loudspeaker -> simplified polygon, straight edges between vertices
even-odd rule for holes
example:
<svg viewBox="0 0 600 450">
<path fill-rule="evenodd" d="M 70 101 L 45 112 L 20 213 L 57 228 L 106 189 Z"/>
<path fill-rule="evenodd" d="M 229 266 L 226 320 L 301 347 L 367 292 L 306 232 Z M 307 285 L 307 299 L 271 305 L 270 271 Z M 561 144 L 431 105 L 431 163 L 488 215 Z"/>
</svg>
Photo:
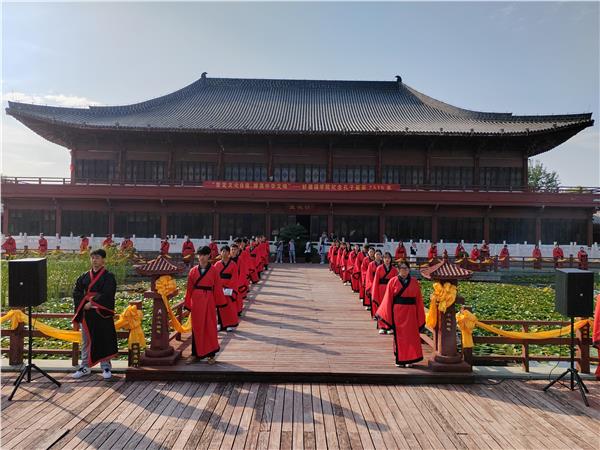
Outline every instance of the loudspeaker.
<svg viewBox="0 0 600 450">
<path fill-rule="evenodd" d="M 9 306 L 14 307 L 37 306 L 45 302 L 47 298 L 47 262 L 46 258 L 26 258 L 24 259 L 10 260 L 8 264 L 9 280 Z"/>
<path fill-rule="evenodd" d="M 556 273 L 555 294 L 555 310 L 564 316 L 569 317 L 589 317 L 593 316 L 593 291 L 594 279 L 593 272 L 576 269 L 557 269 Z"/>
</svg>

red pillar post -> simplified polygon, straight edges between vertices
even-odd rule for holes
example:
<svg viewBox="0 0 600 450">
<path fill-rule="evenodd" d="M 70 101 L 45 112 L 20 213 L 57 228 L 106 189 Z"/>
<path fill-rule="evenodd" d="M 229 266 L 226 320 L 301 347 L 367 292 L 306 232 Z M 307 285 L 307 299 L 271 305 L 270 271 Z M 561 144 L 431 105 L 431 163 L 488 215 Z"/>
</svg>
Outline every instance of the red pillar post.
<svg viewBox="0 0 600 450">
<path fill-rule="evenodd" d="M 161 239 L 166 236 L 167 236 L 167 213 L 163 211 L 161 214 L 160 223 L 160 227 Z"/>
<path fill-rule="evenodd" d="M 3 210 L 2 223 L 2 232 L 5 236 L 8 232 L 9 222 L 9 207 L 8 207 L 5 202 Z"/>
</svg>

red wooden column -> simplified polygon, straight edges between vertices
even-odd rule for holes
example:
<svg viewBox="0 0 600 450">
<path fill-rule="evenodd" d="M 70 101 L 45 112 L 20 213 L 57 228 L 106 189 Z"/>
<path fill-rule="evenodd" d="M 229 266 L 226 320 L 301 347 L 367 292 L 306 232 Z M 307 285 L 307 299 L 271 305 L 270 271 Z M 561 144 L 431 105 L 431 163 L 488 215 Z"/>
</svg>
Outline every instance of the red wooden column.
<svg viewBox="0 0 600 450">
<path fill-rule="evenodd" d="M 382 209 L 379 214 L 379 241 L 383 243 L 383 237 L 385 233 L 385 215 Z"/>
<path fill-rule="evenodd" d="M 114 224 L 115 220 L 115 214 L 114 209 L 110 208 L 108 214 L 108 234 L 113 235 L 115 232 L 115 228 Z"/>
<path fill-rule="evenodd" d="M 56 205 L 55 214 L 55 233 L 57 233 L 62 236 L 62 230 L 61 232 L 62 224 L 62 209 L 60 205 Z"/>
<path fill-rule="evenodd" d="M 328 216 L 328 220 L 327 229 L 328 235 L 329 235 L 334 232 L 334 222 L 333 211 L 333 207 L 331 207 Z"/>
<path fill-rule="evenodd" d="M 2 223 L 2 232 L 5 236 L 8 232 L 9 222 L 9 208 L 5 202 L 3 210 Z"/>
<path fill-rule="evenodd" d="M 219 214 L 216 210 L 213 210 L 213 229 L 212 238 L 216 240 L 217 239 L 219 239 Z M 224 238 L 228 238 L 228 236 Z"/>
<path fill-rule="evenodd" d="M 271 214 L 270 209 L 271 208 L 267 207 L 265 213 L 265 235 L 268 241 L 271 239 Z"/>
<path fill-rule="evenodd" d="M 587 225 L 587 237 L 586 235 L 587 242 L 587 246 L 591 246 L 593 243 L 593 213 L 592 213 L 588 216 Z"/>
<path fill-rule="evenodd" d="M 161 213 L 160 224 L 160 228 L 161 238 L 167 236 L 167 213 L 163 211 Z"/>
<path fill-rule="evenodd" d="M 483 238 L 488 244 L 490 241 L 490 219 L 488 214 L 487 211 L 486 212 L 483 219 Z"/>
<path fill-rule="evenodd" d="M 431 217 L 431 241 L 433 242 L 437 242 L 439 233 L 438 230 L 438 217 L 437 212 L 434 212 Z"/>
<path fill-rule="evenodd" d="M 537 243 L 540 241 L 541 241 L 542 236 L 541 223 L 541 218 L 538 214 L 535 219 L 535 243 Z"/>
</svg>

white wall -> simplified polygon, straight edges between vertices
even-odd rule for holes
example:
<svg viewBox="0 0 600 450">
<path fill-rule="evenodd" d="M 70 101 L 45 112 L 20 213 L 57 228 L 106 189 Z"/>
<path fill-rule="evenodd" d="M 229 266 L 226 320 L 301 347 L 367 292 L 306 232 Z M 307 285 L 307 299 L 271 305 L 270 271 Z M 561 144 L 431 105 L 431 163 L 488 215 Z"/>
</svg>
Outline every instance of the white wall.
<svg viewBox="0 0 600 450">
<path fill-rule="evenodd" d="M 55 249 L 58 243 L 64 251 L 79 251 L 80 236 L 46 236 L 49 250 Z M 144 238 L 131 237 L 135 248 L 139 251 L 158 252 L 160 248 L 160 237 Z M 530 257 L 534 246 L 533 242 L 525 244 L 509 244 L 508 246 L 511 256 L 518 257 Z M 34 250 L 38 248 L 38 236 L 29 236 L 22 234 L 14 237 L 16 241 L 18 249 L 23 249 L 24 245 L 28 245 L 30 249 Z M 170 246 L 170 253 L 179 253 L 186 236 L 173 236 L 169 238 Z M 394 254 L 399 243 L 392 240 L 384 243 L 370 243 L 376 247 Z M 442 255 L 445 248 L 450 256 L 454 256 L 455 249 L 457 244 L 453 243 L 438 242 L 438 255 Z M 426 257 L 430 245 L 429 241 L 417 241 L 417 257 Z M 575 257 L 581 245 L 574 243 L 561 246 L 566 256 L 573 254 Z M 590 247 L 584 246 L 590 258 L 600 258 L 600 248 L 596 242 Z M 89 235 L 91 249 L 100 248 L 105 236 L 94 237 Z M 543 257 L 551 257 L 554 243 L 540 245 Z M 211 236 L 205 236 L 201 239 L 191 239 L 197 249 L 201 246 L 209 244 Z M 491 255 L 497 255 L 504 243 L 490 243 Z M 232 243 L 233 236 L 229 240 L 217 240 L 218 246 Z M 474 243 L 463 243 L 466 250 L 469 254 Z M 122 243 L 123 237 L 114 236 L 113 240 L 118 244 Z M 275 252 L 275 246 L 271 245 L 271 252 Z M 408 252 L 409 242 L 404 242 Z M 297 249 L 298 254 L 302 253 L 303 249 Z M 1 235 L 3 243 L 5 237 Z M 361 246 L 364 242 L 358 242 Z M 317 243 L 313 243 L 316 249 Z M 481 243 L 476 243 L 480 247 Z"/>
</svg>

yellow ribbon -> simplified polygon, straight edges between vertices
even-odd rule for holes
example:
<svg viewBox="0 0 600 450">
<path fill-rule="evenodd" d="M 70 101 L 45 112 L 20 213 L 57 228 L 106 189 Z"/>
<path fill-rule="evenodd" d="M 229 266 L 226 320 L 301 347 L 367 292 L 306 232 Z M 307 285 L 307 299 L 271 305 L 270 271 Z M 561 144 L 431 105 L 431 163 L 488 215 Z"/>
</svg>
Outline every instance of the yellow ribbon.
<svg viewBox="0 0 600 450">
<path fill-rule="evenodd" d="M 192 328 L 191 321 L 191 315 L 188 315 L 186 322 L 182 325 L 175 315 L 171 307 L 167 296 L 172 293 L 177 289 L 176 281 L 170 275 L 163 275 L 157 279 L 155 284 L 157 292 L 160 294 L 170 319 L 172 327 L 179 333 L 186 333 L 190 332 Z"/>
<path fill-rule="evenodd" d="M 126 329 L 130 331 L 128 341 L 129 348 L 134 343 L 138 343 L 141 348 L 145 348 L 146 344 L 145 337 L 141 325 L 143 312 L 138 310 L 130 304 L 119 317 L 115 324 L 115 329 Z M 32 328 L 38 331 L 49 337 L 63 341 L 81 344 L 81 332 L 72 330 L 62 330 L 43 323 L 36 318 L 32 318 Z M 0 316 L 0 324 L 10 320 L 11 324 L 10 329 L 15 330 L 20 323 L 28 323 L 28 316 L 22 311 L 18 309 L 9 310 L 4 316 Z"/>
<path fill-rule="evenodd" d="M 142 326 L 143 312 L 134 306 L 130 305 L 119 315 L 115 325 L 115 329 L 125 329 L 129 330 L 128 343 L 128 347 L 131 348 L 133 344 L 138 344 L 141 350 L 146 347 L 146 341 Z"/>
<path fill-rule="evenodd" d="M 466 310 L 464 310 L 456 314 L 457 323 L 461 331 L 462 336 L 463 348 L 470 348 L 474 346 L 472 332 L 476 326 L 489 332 L 505 337 L 516 339 L 531 339 L 536 340 L 555 338 L 570 335 L 570 324 L 561 328 L 553 330 L 534 332 L 526 332 L 508 331 L 480 322 L 474 314 Z M 582 328 L 587 325 L 593 326 L 591 319 L 582 319 L 574 323 L 574 329 L 577 330 Z"/>
<path fill-rule="evenodd" d="M 448 307 L 455 303 L 457 292 L 456 286 L 451 283 L 447 282 L 442 285 L 440 282 L 433 282 L 433 291 L 430 297 L 430 307 L 427 314 L 426 323 L 429 328 L 434 328 L 437 324 L 438 312 L 445 313 Z"/>
</svg>

